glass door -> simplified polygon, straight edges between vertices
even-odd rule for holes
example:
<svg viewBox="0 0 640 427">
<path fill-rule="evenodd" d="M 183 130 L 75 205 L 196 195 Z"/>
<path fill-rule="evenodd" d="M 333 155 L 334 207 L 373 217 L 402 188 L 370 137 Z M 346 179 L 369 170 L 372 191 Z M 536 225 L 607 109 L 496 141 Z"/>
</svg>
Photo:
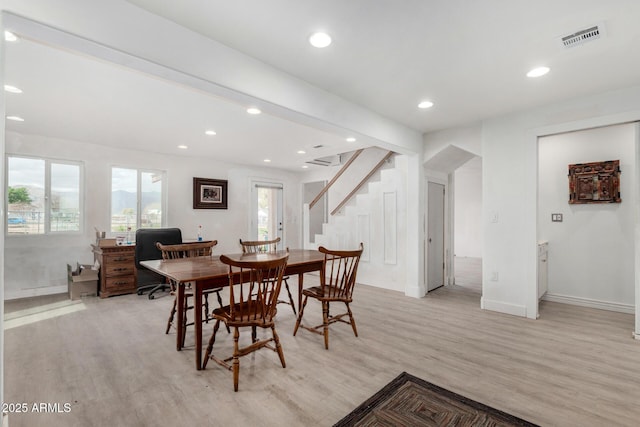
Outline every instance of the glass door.
<svg viewBox="0 0 640 427">
<path fill-rule="evenodd" d="M 281 241 L 278 248 L 281 249 L 284 247 L 283 212 L 283 185 L 279 183 L 253 182 L 252 189 L 252 213 L 251 228 L 252 238 L 259 240 L 272 240 L 280 237 Z"/>
</svg>

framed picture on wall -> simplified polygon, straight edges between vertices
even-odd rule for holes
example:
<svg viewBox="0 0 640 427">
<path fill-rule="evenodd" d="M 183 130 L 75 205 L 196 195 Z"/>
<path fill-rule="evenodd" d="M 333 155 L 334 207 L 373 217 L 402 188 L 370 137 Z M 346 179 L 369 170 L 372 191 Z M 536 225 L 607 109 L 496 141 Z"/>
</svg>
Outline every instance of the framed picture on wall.
<svg viewBox="0 0 640 427">
<path fill-rule="evenodd" d="M 619 160 L 613 160 L 611 161 L 595 162 L 569 165 L 569 204 L 610 203 L 621 203 L 620 192 L 620 173 Z"/>
<path fill-rule="evenodd" d="M 193 177 L 193 209 L 227 209 L 227 192 L 228 184 L 227 180 L 222 180 Z"/>
</svg>

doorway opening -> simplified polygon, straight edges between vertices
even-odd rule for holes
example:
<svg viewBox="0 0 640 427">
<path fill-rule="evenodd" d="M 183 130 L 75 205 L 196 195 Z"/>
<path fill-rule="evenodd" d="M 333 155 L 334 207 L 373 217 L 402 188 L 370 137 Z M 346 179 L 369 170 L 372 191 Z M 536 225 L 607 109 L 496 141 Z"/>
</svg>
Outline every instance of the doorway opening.
<svg viewBox="0 0 640 427">
<path fill-rule="evenodd" d="M 272 240 L 279 237 L 281 239 L 278 249 L 285 247 L 284 242 L 283 215 L 283 183 L 256 182 L 252 182 L 252 206 L 251 235 L 254 240 Z"/>
<path fill-rule="evenodd" d="M 479 294 L 482 294 L 482 247 L 483 243 L 482 234 L 482 157 L 476 156 L 458 168 L 454 172 L 453 220 L 454 224 L 454 262 L 454 284 L 463 287 Z"/>
</svg>

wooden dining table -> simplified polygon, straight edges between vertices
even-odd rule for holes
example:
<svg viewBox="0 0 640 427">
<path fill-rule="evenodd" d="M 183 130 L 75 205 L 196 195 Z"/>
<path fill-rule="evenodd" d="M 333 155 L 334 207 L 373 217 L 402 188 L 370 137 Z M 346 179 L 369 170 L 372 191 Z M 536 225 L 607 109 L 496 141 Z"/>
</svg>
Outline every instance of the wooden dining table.
<svg viewBox="0 0 640 427">
<path fill-rule="evenodd" d="M 169 260 L 154 260 L 140 261 L 141 265 L 173 281 L 177 286 L 177 334 L 176 341 L 177 351 L 181 350 L 183 340 L 184 304 L 185 286 L 191 283 L 194 295 L 195 362 L 197 370 L 202 369 L 202 316 L 203 292 L 210 289 L 229 286 L 229 267 L 221 262 L 218 256 L 214 256 L 175 259 Z M 322 270 L 324 255 L 316 250 L 290 249 L 285 275 L 298 275 L 298 310 L 300 309 L 302 301 L 303 277 L 305 273 Z M 230 258 L 236 260 L 266 260 L 284 255 L 285 251 L 279 251 L 274 253 L 230 254 L 224 254 Z"/>
</svg>

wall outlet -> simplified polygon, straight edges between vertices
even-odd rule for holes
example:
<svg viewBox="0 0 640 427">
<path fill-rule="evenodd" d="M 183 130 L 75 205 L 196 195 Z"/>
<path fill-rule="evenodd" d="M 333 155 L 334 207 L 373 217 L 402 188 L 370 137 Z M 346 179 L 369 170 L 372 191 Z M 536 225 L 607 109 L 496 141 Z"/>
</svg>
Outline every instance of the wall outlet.
<svg viewBox="0 0 640 427">
<path fill-rule="evenodd" d="M 563 220 L 563 214 L 561 213 L 553 213 L 551 214 L 552 222 L 562 222 Z"/>
<path fill-rule="evenodd" d="M 497 271 L 492 271 L 491 274 L 490 280 L 493 281 L 498 281 L 499 275 Z"/>
</svg>

